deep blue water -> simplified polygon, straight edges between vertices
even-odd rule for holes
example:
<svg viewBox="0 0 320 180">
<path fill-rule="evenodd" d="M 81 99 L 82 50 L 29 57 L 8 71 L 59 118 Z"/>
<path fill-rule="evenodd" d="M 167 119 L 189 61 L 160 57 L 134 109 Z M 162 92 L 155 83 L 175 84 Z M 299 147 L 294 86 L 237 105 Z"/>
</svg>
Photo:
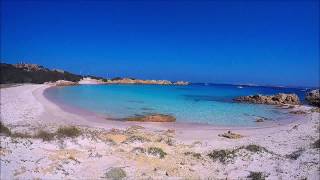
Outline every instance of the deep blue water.
<svg viewBox="0 0 320 180">
<path fill-rule="evenodd" d="M 170 114 L 176 117 L 178 122 L 185 122 L 206 123 L 219 125 L 252 126 L 256 125 L 255 119 L 259 116 L 268 118 L 275 121 L 286 118 L 290 115 L 285 110 L 281 110 L 274 106 L 247 104 L 235 103 L 231 100 L 238 96 L 257 94 L 258 93 L 262 94 L 289 93 L 296 93 L 303 100 L 305 91 L 303 89 L 293 88 L 258 87 L 244 86 L 240 87 L 235 85 L 200 85 L 178 86 L 142 85 L 82 85 L 49 89 L 50 96 L 69 105 L 74 106 L 98 113 L 103 114 L 116 119 L 139 115 L 154 113 Z"/>
</svg>

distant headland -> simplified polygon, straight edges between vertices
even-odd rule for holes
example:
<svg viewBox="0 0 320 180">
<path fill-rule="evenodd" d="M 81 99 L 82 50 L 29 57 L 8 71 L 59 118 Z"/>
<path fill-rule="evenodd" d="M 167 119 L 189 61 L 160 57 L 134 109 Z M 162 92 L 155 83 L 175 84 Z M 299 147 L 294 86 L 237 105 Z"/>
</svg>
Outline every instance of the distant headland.
<svg viewBox="0 0 320 180">
<path fill-rule="evenodd" d="M 183 81 L 172 82 L 168 80 L 146 80 L 131 78 L 124 78 L 120 77 L 112 78 L 111 79 L 89 75 L 85 76 L 74 74 L 63 70 L 57 69 L 52 69 L 52 70 L 40 65 L 34 64 L 21 63 L 17 64 L 11 64 L 1 63 L 0 66 L 1 71 L 0 84 L 21 83 L 33 83 L 38 84 L 49 83 L 54 84 L 60 86 L 68 85 L 87 84 L 137 84 L 160 85 L 189 85 L 189 82 Z"/>
</svg>

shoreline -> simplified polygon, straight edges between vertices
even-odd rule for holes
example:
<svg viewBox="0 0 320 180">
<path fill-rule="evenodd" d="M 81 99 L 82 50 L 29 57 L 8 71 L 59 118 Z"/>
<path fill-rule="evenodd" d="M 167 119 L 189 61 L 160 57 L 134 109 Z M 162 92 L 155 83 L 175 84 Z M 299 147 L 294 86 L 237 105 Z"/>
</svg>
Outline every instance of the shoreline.
<svg viewBox="0 0 320 180">
<path fill-rule="evenodd" d="M 27 137 L 15 137 L 0 135 L 1 172 L 0 179 L 9 179 L 30 177 L 43 179 L 98 179 L 105 176 L 106 172 L 115 167 L 124 170 L 128 179 L 146 179 L 151 178 L 166 179 L 170 178 L 179 179 L 246 179 L 251 172 L 260 172 L 269 179 L 318 179 L 320 175 L 319 168 L 319 148 L 314 148 L 315 141 L 319 139 L 320 124 L 319 119 L 320 114 L 315 112 L 302 115 L 294 122 L 268 127 L 248 128 L 220 127 L 209 125 L 195 125 L 176 123 L 157 123 L 123 122 L 100 119 L 92 114 L 84 112 L 72 112 L 65 111 L 64 107 L 59 106 L 45 97 L 44 91 L 52 86 L 27 84 L 10 88 L 1 89 L 1 122 L 9 127 L 12 132 L 24 132 L 33 134 L 40 130 L 55 132 L 60 127 L 75 126 L 81 130 L 81 134 L 77 137 L 55 138 L 50 141 Z M 210 154 L 215 152 L 234 153 L 224 159 L 215 159 Z M 229 138 L 221 136 L 229 131 L 241 137 Z M 156 148 L 160 154 L 152 154 L 149 148 Z M 253 151 L 247 147 L 255 147 L 259 149 Z"/>
<path fill-rule="evenodd" d="M 37 95 L 43 96 L 49 101 L 59 107 L 64 111 L 73 114 L 75 114 L 90 118 L 93 117 L 93 121 L 98 122 L 111 123 L 113 122 L 121 124 L 133 124 L 146 125 L 150 124 L 156 125 L 160 125 L 164 126 L 168 128 L 179 128 L 181 129 L 186 128 L 188 129 L 196 127 L 197 128 L 202 128 L 214 130 L 249 130 L 256 129 L 271 128 L 281 126 L 286 126 L 286 125 L 300 121 L 301 115 L 291 115 L 285 119 L 271 120 L 259 123 L 255 126 L 249 126 L 245 125 L 241 126 L 233 125 L 227 126 L 229 125 L 224 125 L 205 123 L 181 122 L 167 122 L 169 123 L 164 122 L 160 123 L 150 122 L 130 122 L 118 120 L 115 120 L 103 114 L 90 111 L 82 108 L 69 105 L 61 101 L 57 100 L 52 97 L 48 91 L 52 88 L 64 88 L 60 87 L 51 86 L 42 90 L 43 91 Z M 291 110 L 292 111 L 311 109 L 312 107 L 305 105 L 299 105 Z M 278 108 L 282 109 L 279 106 Z"/>
</svg>

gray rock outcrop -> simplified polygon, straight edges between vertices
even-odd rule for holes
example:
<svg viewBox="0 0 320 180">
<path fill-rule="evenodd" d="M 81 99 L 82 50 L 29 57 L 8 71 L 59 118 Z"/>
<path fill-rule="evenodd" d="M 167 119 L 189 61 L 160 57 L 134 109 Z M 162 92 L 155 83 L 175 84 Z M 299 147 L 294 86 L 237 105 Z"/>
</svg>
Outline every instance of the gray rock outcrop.
<svg viewBox="0 0 320 180">
<path fill-rule="evenodd" d="M 307 92 L 305 98 L 307 102 L 311 105 L 315 106 L 320 107 L 320 91 L 319 89 L 315 89 L 317 90 L 314 90 Z"/>
<path fill-rule="evenodd" d="M 289 104 L 296 105 L 300 104 L 300 102 L 299 97 L 295 94 L 290 94 L 278 93 L 280 94 L 272 95 L 259 95 L 261 94 L 246 96 L 242 96 L 234 99 L 234 101 L 239 102 L 247 103 L 262 104 L 274 105 Z"/>
</svg>

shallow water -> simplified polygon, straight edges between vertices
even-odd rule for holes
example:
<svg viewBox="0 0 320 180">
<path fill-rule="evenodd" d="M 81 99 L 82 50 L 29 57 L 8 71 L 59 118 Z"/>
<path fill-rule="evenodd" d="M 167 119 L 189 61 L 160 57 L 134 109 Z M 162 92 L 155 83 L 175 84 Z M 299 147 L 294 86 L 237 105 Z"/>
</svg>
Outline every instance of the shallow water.
<svg viewBox="0 0 320 180">
<path fill-rule="evenodd" d="M 209 124 L 235 126 L 254 126 L 257 124 L 255 121 L 257 117 L 264 117 L 274 121 L 287 118 L 290 116 L 286 110 L 282 110 L 274 106 L 247 104 L 235 103 L 231 100 L 238 96 L 248 95 L 260 93 L 261 94 L 273 94 L 281 92 L 288 93 L 297 93 L 302 99 L 305 92 L 301 89 L 286 88 L 254 87 L 245 86 L 241 87 L 232 85 L 200 85 L 178 86 L 142 85 L 82 85 L 80 86 L 72 86 L 60 88 L 53 88 L 49 90 L 50 96 L 64 103 L 98 113 L 103 114 L 115 119 L 139 115 L 155 113 L 168 114 L 175 116 L 178 122 L 207 123 Z"/>
</svg>

